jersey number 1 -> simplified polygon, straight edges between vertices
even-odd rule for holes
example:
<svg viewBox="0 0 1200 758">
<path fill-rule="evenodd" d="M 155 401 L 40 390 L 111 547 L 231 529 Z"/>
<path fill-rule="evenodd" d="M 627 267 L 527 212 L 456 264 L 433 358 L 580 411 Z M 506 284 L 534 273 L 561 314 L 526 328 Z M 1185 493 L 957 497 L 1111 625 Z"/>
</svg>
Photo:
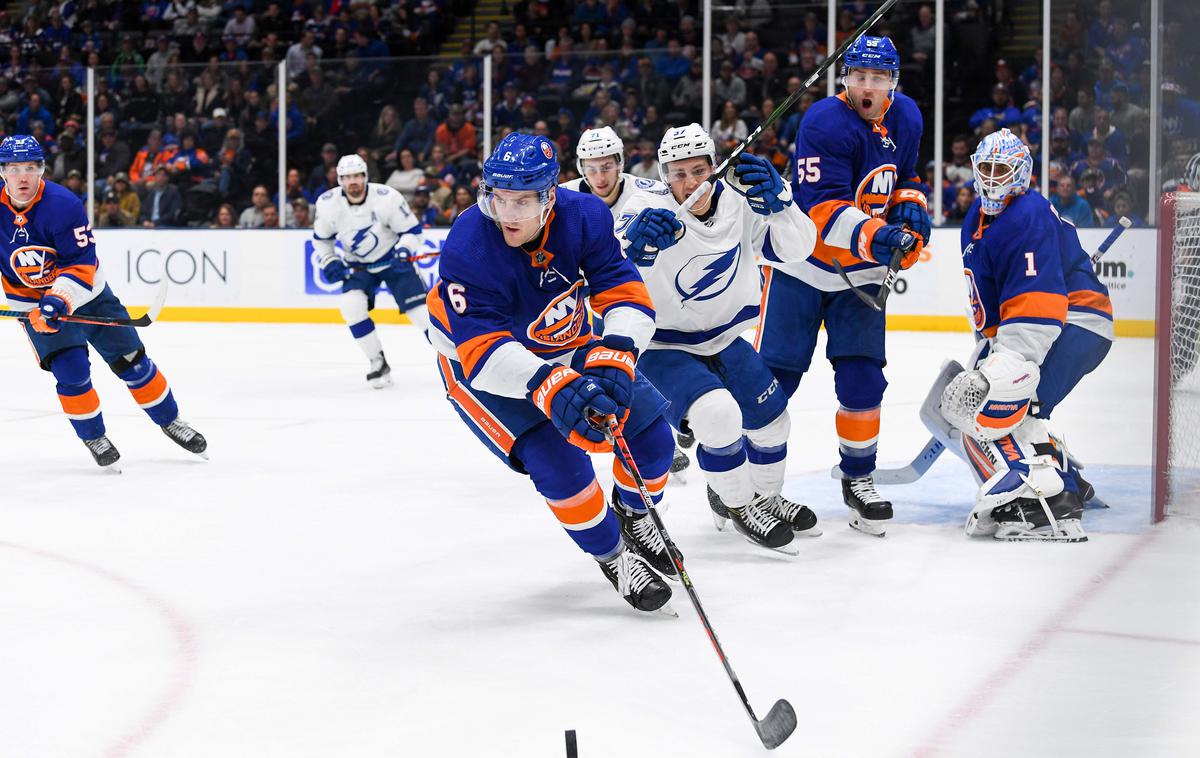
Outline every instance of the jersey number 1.
<svg viewBox="0 0 1200 758">
<path fill-rule="evenodd" d="M 1025 274 L 1028 277 L 1037 277 L 1037 271 L 1035 265 L 1035 254 L 1032 250 L 1024 254 L 1027 262 L 1027 266 Z"/>
</svg>

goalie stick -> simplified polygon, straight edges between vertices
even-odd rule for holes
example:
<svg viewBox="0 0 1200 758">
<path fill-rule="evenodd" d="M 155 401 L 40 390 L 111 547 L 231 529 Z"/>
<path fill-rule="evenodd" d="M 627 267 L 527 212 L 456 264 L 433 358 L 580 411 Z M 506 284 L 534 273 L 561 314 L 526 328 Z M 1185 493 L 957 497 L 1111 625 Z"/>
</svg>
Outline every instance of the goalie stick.
<svg viewBox="0 0 1200 758">
<path fill-rule="evenodd" d="M 817 81 L 824 76 L 829 68 L 841 59 L 847 49 L 870 29 L 878 20 L 896 4 L 899 0 L 887 0 L 873 13 L 848 37 L 821 64 L 797 89 L 792 92 L 743 140 L 700 186 L 680 205 L 676 212 L 677 217 L 689 209 L 710 191 L 715 183 L 724 176 L 738 159 L 759 137 L 764 130 L 775 123 L 798 102 L 804 92 Z"/>
<path fill-rule="evenodd" d="M 653 501 L 643 478 L 633 459 L 616 417 L 611 415 L 602 421 L 607 435 L 612 441 L 617 456 L 622 461 L 634 480 L 653 524 L 661 537 L 692 604 L 706 632 L 764 747 L 769 750 L 777 747 L 785 741 L 797 727 L 797 717 L 791 704 L 785 699 L 777 700 L 763 719 L 758 719 L 748 700 L 741 683 L 732 668 L 710 623 L 688 574 L 684 567 L 682 554 L 669 535 Z"/>
<path fill-rule="evenodd" d="M 910 463 L 902 467 L 890 469 L 876 469 L 874 473 L 875 483 L 884 485 L 899 484 L 909 484 L 917 481 L 923 476 L 946 449 L 944 444 L 935 437 L 931 437 Z M 1117 224 L 1090 258 L 1093 264 L 1101 259 L 1126 229 L 1130 228 L 1132 221 L 1123 215 Z M 831 479 L 845 479 L 839 466 L 835 465 L 831 470 Z"/>
<path fill-rule="evenodd" d="M 135 318 L 66 315 L 58 317 L 54 320 L 63 323 L 73 323 L 103 326 L 114 326 L 145 327 L 153 323 L 163 308 L 168 288 L 168 281 L 164 274 L 161 280 L 155 298 L 146 314 Z M 29 312 L 25 311 L 5 310 L 0 310 L 0 317 L 14 318 L 24 321 L 29 321 Z"/>
</svg>

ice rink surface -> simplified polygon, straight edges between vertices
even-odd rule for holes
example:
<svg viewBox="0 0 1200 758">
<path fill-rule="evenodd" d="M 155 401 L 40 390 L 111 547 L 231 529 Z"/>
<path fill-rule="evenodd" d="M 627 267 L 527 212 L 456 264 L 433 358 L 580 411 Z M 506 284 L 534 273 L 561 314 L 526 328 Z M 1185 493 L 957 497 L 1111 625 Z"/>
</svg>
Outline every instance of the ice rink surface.
<svg viewBox="0 0 1200 758">
<path fill-rule="evenodd" d="M 398 386 L 375 392 L 364 382 L 365 362 L 342 326 L 162 323 L 142 332 L 188 419 L 209 438 L 211 462 L 194 459 L 162 436 L 103 365 L 94 366 L 110 437 L 122 452 L 123 475 L 99 472 L 60 412 L 50 377 L 37 369 L 15 324 L 0 339 L 0 662 L 0 757 L 373 758 L 408 756 L 563 756 L 563 730 L 577 730 L 580 757 L 764 755 L 680 586 L 673 603 L 681 618 L 636 615 L 565 536 L 528 481 L 506 470 L 478 444 L 445 401 L 430 349 L 410 326 L 381 328 Z M 776 754 L 792 756 L 1198 756 L 1200 744 L 1200 521 L 1186 515 L 1149 528 L 1152 345 L 1149 340 L 1125 339 L 1057 412 L 1054 420 L 1112 510 L 1085 512 L 1086 544 L 1007 544 L 962 535 L 975 488 L 964 466 L 947 453 L 918 484 L 885 489 L 898 513 L 885 539 L 852 532 L 828 467 L 836 461 L 832 373 L 822 361 L 793 398 L 787 495 L 814 506 L 825 534 L 802 542 L 796 559 L 768 553 L 711 526 L 699 471 L 669 490 L 666 518 L 719 636 L 760 715 L 780 696 L 795 705 L 801 727 Z M 892 333 L 880 453 L 882 462 L 906 462 L 927 439 L 916 412 L 943 358 L 965 359 L 971 343 L 965 334 Z M 609 461 L 595 465 L 607 489 Z"/>
</svg>

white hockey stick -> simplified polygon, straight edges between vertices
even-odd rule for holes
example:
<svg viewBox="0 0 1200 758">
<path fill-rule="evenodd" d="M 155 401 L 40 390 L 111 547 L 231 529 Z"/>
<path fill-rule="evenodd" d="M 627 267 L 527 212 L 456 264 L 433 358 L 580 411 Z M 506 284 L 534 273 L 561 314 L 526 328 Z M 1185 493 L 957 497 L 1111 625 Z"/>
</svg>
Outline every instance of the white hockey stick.
<svg viewBox="0 0 1200 758">
<path fill-rule="evenodd" d="M 873 476 L 877 484 L 908 484 L 916 482 L 923 476 L 946 449 L 944 444 L 935 437 L 931 437 L 926 444 L 910 463 L 902 467 L 890 469 L 876 469 Z M 1133 224 L 1127 217 L 1122 216 L 1114 228 L 1090 258 L 1093 263 L 1098 262 L 1107 252 L 1124 231 Z M 836 479 L 845 478 L 839 466 L 835 465 L 831 470 L 831 478 Z"/>
</svg>

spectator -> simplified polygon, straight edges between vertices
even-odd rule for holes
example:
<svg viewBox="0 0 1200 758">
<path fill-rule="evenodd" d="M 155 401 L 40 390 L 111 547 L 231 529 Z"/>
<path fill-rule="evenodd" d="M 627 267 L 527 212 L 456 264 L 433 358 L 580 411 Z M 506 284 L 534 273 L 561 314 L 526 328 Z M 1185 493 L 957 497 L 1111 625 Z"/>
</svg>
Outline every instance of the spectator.
<svg viewBox="0 0 1200 758">
<path fill-rule="evenodd" d="M 373 129 L 368 138 L 368 147 L 374 160 L 378 161 L 386 155 L 390 155 L 401 132 L 401 122 L 396 108 L 389 104 L 385 104 L 380 111 Z"/>
<path fill-rule="evenodd" d="M 1094 126 L 1090 137 L 1101 140 L 1105 148 L 1106 153 L 1119 163 L 1124 164 L 1128 162 L 1129 152 L 1129 146 L 1126 134 L 1111 124 L 1109 111 L 1102 107 L 1097 107 L 1094 112 L 1093 122 Z"/>
<path fill-rule="evenodd" d="M 267 187 L 263 185 L 254 186 L 251 198 L 251 205 L 242 211 L 238 219 L 238 228 L 263 228 L 264 210 L 270 203 L 270 197 Z"/>
<path fill-rule="evenodd" d="M 684 114 L 689 114 L 695 111 L 698 104 L 702 103 L 703 87 L 702 62 L 698 60 L 693 60 L 689 72 L 679 79 L 674 88 L 671 95 L 671 105 L 674 110 Z M 686 121 L 690 119 L 686 116 L 679 121 Z"/>
<path fill-rule="evenodd" d="M 748 136 L 748 129 L 744 120 L 739 117 L 738 110 L 732 101 L 726 100 L 722 105 L 721 116 L 711 125 L 710 134 L 716 145 L 718 153 L 723 155 L 727 154 Z"/>
<path fill-rule="evenodd" d="M 638 60 L 638 72 L 631 84 L 637 92 L 639 100 L 643 107 L 655 106 L 661 109 L 668 106 L 671 90 L 665 79 L 656 73 L 649 58 L 643 57 Z"/>
<path fill-rule="evenodd" d="M 951 143 L 951 157 L 944 169 L 945 177 L 955 184 L 970 184 L 973 180 L 973 170 L 971 160 L 971 146 L 968 138 L 964 135 L 957 135 Z"/>
<path fill-rule="evenodd" d="M 1082 185 L 1082 173 L 1090 168 L 1097 169 L 1103 175 L 1104 184 L 1107 188 L 1106 193 L 1109 195 L 1125 185 L 1126 179 L 1125 173 L 1122 167 L 1106 153 L 1103 140 L 1097 137 L 1092 137 L 1088 142 L 1086 156 L 1071 166 L 1071 176 Z"/>
<path fill-rule="evenodd" d="M 233 17 L 228 20 L 224 27 L 224 34 L 235 38 L 239 44 L 245 45 L 254 39 L 257 27 L 254 17 L 248 14 L 246 8 L 238 4 L 233 7 Z"/>
<path fill-rule="evenodd" d="M 145 228 L 160 228 L 176 226 L 182 211 L 182 197 L 178 189 L 170 183 L 170 177 L 165 166 L 160 165 L 154 169 L 153 184 L 147 195 L 143 205 L 140 220 Z"/>
<path fill-rule="evenodd" d="M 136 217 L 131 216 L 120 208 L 120 199 L 116 191 L 110 189 L 105 192 L 102 198 L 102 205 L 97 215 L 97 227 L 128 227 L 135 226 L 137 221 Z"/>
<path fill-rule="evenodd" d="M 438 126 L 430 114 L 428 103 L 424 98 L 418 97 L 413 102 L 414 116 L 403 127 L 393 149 L 393 153 L 398 154 L 401 150 L 406 149 L 413 151 L 418 163 L 424 163 L 428 158 Z M 395 156 L 390 153 L 386 160 L 395 161 Z"/>
<path fill-rule="evenodd" d="M 144 75 L 157 91 L 161 86 L 167 66 L 173 53 L 169 38 L 166 34 L 160 34 L 157 38 L 155 51 L 147 58 Z"/>
<path fill-rule="evenodd" d="M 446 210 L 445 221 L 447 226 L 452 225 L 457 218 L 464 212 L 475 205 L 475 197 L 466 185 L 457 185 L 454 190 L 453 195 L 453 203 L 450 208 Z"/>
<path fill-rule="evenodd" d="M 1144 141 L 1148 128 L 1148 122 L 1146 110 L 1130 102 L 1128 96 L 1128 87 L 1122 82 L 1118 82 L 1110 92 L 1110 99 L 1112 106 L 1109 114 L 1112 125 L 1121 131 L 1134 143 Z"/>
<path fill-rule="evenodd" d="M 438 213 L 436 208 L 431 206 L 430 193 L 428 186 L 420 185 L 414 191 L 411 206 L 412 212 L 421 223 L 424 228 L 430 228 L 437 225 Z"/>
<path fill-rule="evenodd" d="M 336 145 L 332 143 L 325 143 L 321 150 L 321 162 L 310 171 L 307 187 L 310 197 L 317 197 L 327 188 L 326 175 L 329 168 L 335 168 L 339 157 Z"/>
<path fill-rule="evenodd" d="M 106 130 L 100 134 L 100 144 L 96 150 L 97 174 L 106 182 L 118 172 L 124 170 L 129 167 L 131 159 L 130 148 L 124 141 L 118 139 L 117 133 L 112 130 Z"/>
<path fill-rule="evenodd" d="M 222 88 L 209 70 L 205 69 L 200 74 L 192 101 L 191 114 L 201 118 L 210 118 L 216 109 L 224 107 L 224 93 Z"/>
<path fill-rule="evenodd" d="M 235 210 L 231 204 L 222 202 L 217 211 L 216 217 L 211 227 L 215 229 L 233 229 L 237 228 Z"/>
<path fill-rule="evenodd" d="M 1131 221 L 1133 227 L 1140 228 L 1145 226 L 1145 222 L 1143 218 L 1133 211 L 1133 200 L 1131 195 L 1128 191 L 1120 190 L 1113 195 L 1113 211 L 1108 220 L 1108 226 L 1115 227 L 1123 216 L 1127 218 Z"/>
<path fill-rule="evenodd" d="M 678 40 L 673 38 L 668 41 L 666 55 L 659 57 L 654 64 L 655 71 L 665 79 L 668 87 L 672 88 L 691 68 L 691 61 L 683 55 L 681 46 Z"/>
<path fill-rule="evenodd" d="M 163 151 L 162 134 L 159 129 L 152 129 L 147 138 L 147 142 L 135 155 L 129 170 L 129 177 L 135 187 L 141 187 L 148 190 L 153 180 L 153 166 Z"/>
<path fill-rule="evenodd" d="M 279 212 L 275 205 L 269 203 L 262 208 L 263 222 L 260 228 L 267 229 L 277 229 L 280 225 Z"/>
<path fill-rule="evenodd" d="M 490 54 L 493 48 L 499 47 L 503 48 L 506 46 L 501 36 L 501 29 L 499 23 L 491 21 L 487 24 L 486 31 L 486 36 L 478 41 L 472 50 L 472 54 L 477 57 L 482 57 Z"/>
<path fill-rule="evenodd" d="M 158 119 L 159 113 L 159 96 L 151 87 L 150 81 L 145 75 L 139 74 L 134 77 L 132 87 L 125 97 L 122 112 L 124 126 L 136 130 L 142 131 L 150 129 Z"/>
<path fill-rule="evenodd" d="M 437 127 L 435 134 L 435 143 L 445 148 L 447 161 L 456 166 L 462 175 L 474 175 L 478 161 L 476 151 L 476 131 L 473 125 L 465 121 L 462 107 L 456 103 L 450 107 L 447 120 Z"/>
<path fill-rule="evenodd" d="M 401 192 L 410 202 L 416 189 L 421 183 L 424 177 L 424 172 L 416 164 L 416 160 L 412 151 L 406 148 L 399 152 L 399 164 L 387 179 L 385 184 Z"/>
<path fill-rule="evenodd" d="M 504 84 L 502 95 L 502 100 L 493 107 L 493 125 L 498 126 L 514 127 L 518 121 L 519 117 L 520 101 L 518 97 L 518 90 L 515 82 L 511 81 Z"/>
<path fill-rule="evenodd" d="M 1058 180 L 1056 190 L 1051 199 L 1052 205 L 1061 217 L 1080 228 L 1093 226 L 1092 210 L 1087 201 L 1080 197 L 1075 188 L 1075 183 L 1071 176 L 1061 176 Z"/>
<path fill-rule="evenodd" d="M 1109 207 L 1110 199 L 1118 189 L 1114 187 L 1106 187 L 1106 179 L 1104 174 L 1099 168 L 1089 167 L 1080 174 L 1079 184 L 1081 197 L 1086 200 L 1093 213 L 1093 225 L 1105 226 L 1110 213 Z"/>
<path fill-rule="evenodd" d="M 334 129 L 334 123 L 339 115 L 339 95 L 322 68 L 314 67 L 307 72 L 307 79 L 300 91 L 298 104 L 305 117 L 306 124 L 311 130 L 320 132 Z"/>
<path fill-rule="evenodd" d="M 29 96 L 27 105 L 19 113 L 16 124 L 16 133 L 29 134 L 32 130 L 30 125 L 34 122 L 41 122 L 46 134 L 52 136 L 57 132 L 55 120 L 49 109 L 44 106 L 41 96 L 36 92 Z"/>
<path fill-rule="evenodd" d="M 946 220 L 949 222 L 956 222 L 960 224 L 964 222 L 975 198 L 971 185 L 965 184 L 958 188 L 954 203 L 946 212 Z"/>
<path fill-rule="evenodd" d="M 714 100 L 722 102 L 728 101 L 733 104 L 736 111 L 740 111 L 746 104 L 747 98 L 747 87 L 745 81 L 734 73 L 734 66 L 730 61 L 726 60 L 721 62 L 718 78 L 712 82 Z"/>
<path fill-rule="evenodd" d="M 969 119 L 969 125 L 975 132 L 977 136 L 985 136 L 990 132 L 983 131 L 984 122 L 990 119 L 995 122 L 995 129 L 1008 128 L 1019 130 L 1021 121 L 1021 113 L 1011 102 L 1008 88 L 1003 84 L 998 83 L 992 87 L 992 105 L 978 109 Z"/>
<path fill-rule="evenodd" d="M 641 125 L 639 137 L 650 141 L 655 145 L 659 143 L 668 127 L 660 117 L 658 108 L 654 106 L 650 106 L 645 111 L 645 115 Z"/>
<path fill-rule="evenodd" d="M 199 183 L 210 176 L 213 170 L 211 159 L 207 152 L 198 146 L 195 133 L 190 129 L 185 129 L 180 136 L 180 144 L 178 148 L 171 156 L 168 166 L 168 170 L 177 182 L 182 183 L 185 188 Z"/>
<path fill-rule="evenodd" d="M 1051 147 L 1050 158 L 1051 162 L 1057 162 L 1065 166 L 1070 166 L 1083 157 L 1082 155 L 1074 152 L 1070 149 L 1070 134 L 1068 130 L 1060 127 L 1052 130 L 1050 142 Z"/>
<path fill-rule="evenodd" d="M 82 201 L 86 202 L 86 193 L 82 176 L 82 172 L 78 169 L 70 169 L 67 174 L 63 185 L 77 197 Z"/>
<path fill-rule="evenodd" d="M 54 106 L 57 118 L 61 122 L 73 117 L 79 118 L 85 114 L 85 106 L 82 97 L 79 93 L 73 78 L 68 74 L 64 74 L 59 79 L 59 87 Z"/>
<path fill-rule="evenodd" d="M 113 177 L 110 189 L 114 190 L 118 195 L 121 209 L 135 222 L 140 218 L 141 208 L 141 201 L 139 196 L 132 186 L 128 174 L 123 171 L 119 171 Z"/>
<path fill-rule="evenodd" d="M 307 229 L 312 227 L 311 206 L 308 200 L 302 197 L 298 197 L 293 200 L 290 205 L 291 210 L 290 219 L 287 224 L 287 228 Z"/>
<path fill-rule="evenodd" d="M 285 195 L 282 201 L 277 192 L 273 197 L 273 202 L 277 207 L 284 207 L 290 221 L 291 207 L 292 203 L 298 199 L 310 200 L 307 191 L 302 187 L 300 170 L 293 167 L 288 170 L 285 179 Z"/>
<path fill-rule="evenodd" d="M 643 139 L 639 145 L 639 161 L 630 168 L 630 173 L 638 177 L 656 180 L 661 180 L 656 150 L 656 144 L 647 139 Z"/>
<path fill-rule="evenodd" d="M 725 21 L 725 31 L 714 42 L 722 47 L 723 52 L 721 57 L 728 59 L 733 59 L 741 55 L 745 45 L 745 33 L 740 29 L 739 22 L 736 16 L 730 14 Z M 815 14 L 810 14 L 815 18 Z"/>
</svg>

